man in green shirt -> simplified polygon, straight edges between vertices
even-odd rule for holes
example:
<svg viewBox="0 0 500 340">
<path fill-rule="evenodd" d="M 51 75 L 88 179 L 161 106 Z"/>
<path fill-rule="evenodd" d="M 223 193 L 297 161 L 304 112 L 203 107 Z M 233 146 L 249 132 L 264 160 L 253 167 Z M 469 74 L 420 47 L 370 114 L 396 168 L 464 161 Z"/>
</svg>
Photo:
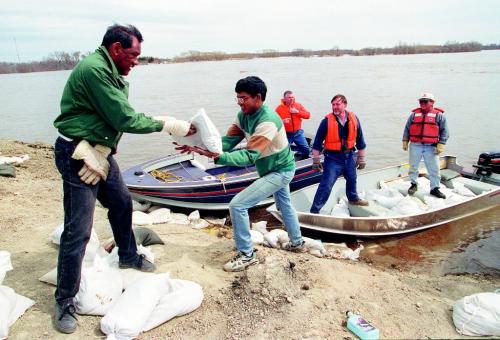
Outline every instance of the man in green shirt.
<svg viewBox="0 0 500 340">
<path fill-rule="evenodd" d="M 128 102 L 128 83 L 123 79 L 138 62 L 138 58 L 141 52 L 142 35 L 136 27 L 129 25 L 113 25 L 108 28 L 101 45 L 96 51 L 81 61 L 73 70 L 65 86 L 61 101 L 61 113 L 54 122 L 59 134 L 55 144 L 55 162 L 63 180 L 64 202 L 64 230 L 61 236 L 58 263 L 57 288 L 55 294 L 55 327 L 63 333 L 74 333 L 77 324 L 75 314 L 74 299 L 79 289 L 82 263 L 87 243 L 90 238 L 96 199 L 108 210 L 108 216 L 115 240 L 119 250 L 119 267 L 124 268 L 133 268 L 144 271 L 155 271 L 154 265 L 138 254 L 132 227 L 132 202 L 131 197 L 123 181 L 120 170 L 113 156 L 116 151 L 117 145 L 124 132 L 143 134 L 162 131 L 175 135 L 183 136 L 195 133 L 195 128 L 186 122 L 167 117 L 149 117 L 134 110 Z"/>
<path fill-rule="evenodd" d="M 235 196 L 230 202 L 229 207 L 238 255 L 224 265 L 223 269 L 227 271 L 240 271 L 251 265 L 258 263 L 250 234 L 250 223 L 247 209 L 254 207 L 261 201 L 273 195 L 276 203 L 282 215 L 290 240 L 285 249 L 297 252 L 303 252 L 307 250 L 304 245 L 296 212 L 291 203 L 289 184 L 294 177 L 295 169 L 295 162 L 293 154 L 290 148 L 283 123 L 279 115 L 264 103 L 267 91 L 265 83 L 259 77 L 251 76 L 238 81 L 235 88 L 237 102 L 241 109 L 238 113 L 235 120 L 222 139 L 223 149 L 223 154 L 213 153 L 198 147 L 180 146 L 176 148 L 182 152 L 195 152 L 213 158 L 216 164 L 239 166 L 243 167 L 255 164 L 260 178 Z M 245 137 L 247 141 L 246 148 L 233 150 Z"/>
</svg>

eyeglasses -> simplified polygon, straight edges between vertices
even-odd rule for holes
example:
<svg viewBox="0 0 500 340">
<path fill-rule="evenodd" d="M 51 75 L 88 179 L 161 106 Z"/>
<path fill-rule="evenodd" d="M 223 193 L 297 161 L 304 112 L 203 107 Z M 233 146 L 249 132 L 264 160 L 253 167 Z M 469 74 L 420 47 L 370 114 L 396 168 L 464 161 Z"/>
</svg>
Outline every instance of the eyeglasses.
<svg viewBox="0 0 500 340">
<path fill-rule="evenodd" d="M 242 104 L 247 101 L 250 97 L 246 96 L 240 96 L 242 97 L 237 96 L 235 99 L 238 104 Z"/>
<path fill-rule="evenodd" d="M 429 100 L 425 99 L 422 99 L 420 100 L 419 101 L 420 104 L 425 104 L 429 103 Z"/>
</svg>

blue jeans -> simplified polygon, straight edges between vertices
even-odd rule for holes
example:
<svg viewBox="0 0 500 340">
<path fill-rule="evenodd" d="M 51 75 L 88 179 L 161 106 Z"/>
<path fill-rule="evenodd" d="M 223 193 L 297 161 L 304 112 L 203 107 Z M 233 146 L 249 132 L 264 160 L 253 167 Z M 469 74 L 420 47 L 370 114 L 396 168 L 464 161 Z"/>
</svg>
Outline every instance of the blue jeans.
<svg viewBox="0 0 500 340">
<path fill-rule="evenodd" d="M 234 197 L 229 204 L 230 213 L 233 227 L 236 246 L 239 251 L 247 254 L 251 254 L 253 250 L 253 246 L 250 234 L 250 223 L 248 213 L 248 209 L 256 206 L 256 204 L 274 194 L 274 198 L 277 206 L 280 211 L 290 239 L 293 245 L 297 245 L 302 243 L 302 237 L 296 212 L 291 203 L 290 196 L 289 184 L 293 178 L 295 170 L 284 172 L 272 172 L 256 180 L 249 186 Z"/>
<path fill-rule="evenodd" d="M 297 150 L 302 156 L 304 158 L 308 157 L 310 152 L 310 148 L 304 136 L 304 132 L 301 128 L 294 133 L 287 133 L 287 138 L 290 145 L 294 143 L 296 144 Z"/>
<path fill-rule="evenodd" d="M 419 143 L 410 143 L 409 150 L 409 161 L 410 165 L 409 176 L 412 183 L 417 183 L 419 163 L 423 157 L 424 162 L 428 172 L 430 180 L 430 185 L 431 189 L 439 188 L 440 183 L 440 179 L 439 156 L 435 152 L 435 146 L 431 145 L 427 145 Z"/>
<path fill-rule="evenodd" d="M 356 183 L 357 176 L 356 171 L 356 162 L 354 158 L 355 152 L 353 151 L 347 153 L 339 152 L 330 152 L 326 151 L 324 157 L 323 173 L 310 210 L 311 213 L 318 213 L 325 204 L 329 197 L 334 184 L 339 176 L 343 175 L 346 181 L 346 194 L 349 201 L 357 201 L 359 198 L 357 194 Z"/>
<path fill-rule="evenodd" d="M 63 180 L 64 202 L 64 230 L 61 236 L 58 260 L 57 288 L 55 292 L 55 299 L 62 307 L 73 303 L 73 299 L 79 289 L 80 284 L 82 263 L 85 252 L 86 246 L 90 238 L 96 199 L 108 210 L 108 217 L 119 252 L 120 262 L 132 262 L 138 257 L 135 238 L 132 229 L 132 203 L 130 194 L 123 181 L 119 167 L 112 156 L 107 157 L 110 167 L 108 177 L 105 182 L 101 181 L 95 185 L 88 185 L 81 181 L 78 174 L 84 163 L 80 160 L 73 160 L 71 156 L 75 148 L 75 143 L 58 138 L 55 144 L 55 162 Z"/>
</svg>

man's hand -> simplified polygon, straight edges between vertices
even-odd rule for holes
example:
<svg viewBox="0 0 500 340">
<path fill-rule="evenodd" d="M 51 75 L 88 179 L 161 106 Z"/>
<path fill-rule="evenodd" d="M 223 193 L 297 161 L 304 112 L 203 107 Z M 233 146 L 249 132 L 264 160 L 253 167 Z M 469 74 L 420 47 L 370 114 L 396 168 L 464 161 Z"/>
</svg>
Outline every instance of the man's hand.
<svg viewBox="0 0 500 340">
<path fill-rule="evenodd" d="M 445 147 L 445 145 L 440 143 L 438 143 L 435 148 L 434 153 L 439 155 L 440 154 L 444 151 Z"/>
<path fill-rule="evenodd" d="M 196 129 L 193 125 L 186 121 L 178 120 L 173 117 L 165 116 L 154 116 L 153 119 L 161 121 L 164 123 L 163 127 L 162 132 L 166 132 L 172 135 L 177 136 L 183 137 L 185 136 L 189 136 L 195 133 Z"/>
<path fill-rule="evenodd" d="M 100 179 L 106 181 L 110 166 L 107 158 L 111 152 L 111 148 L 101 145 L 97 145 L 93 148 L 86 140 L 82 140 L 77 146 L 72 156 L 73 159 L 84 161 L 84 165 L 78 174 L 83 182 L 94 185 L 98 183 Z"/>
<path fill-rule="evenodd" d="M 407 140 L 403 140 L 402 143 L 402 148 L 405 152 L 406 151 L 408 150 L 408 146 L 409 142 Z"/>
<path fill-rule="evenodd" d="M 191 124 L 189 128 L 189 130 L 186 136 L 190 136 L 195 134 L 197 131 L 196 127 L 194 126 L 196 125 Z"/>
<path fill-rule="evenodd" d="M 313 157 L 313 161 L 312 168 L 314 171 L 317 171 L 322 172 L 323 171 L 323 167 L 321 163 L 321 158 L 319 157 Z"/>
<path fill-rule="evenodd" d="M 174 145 L 178 146 L 174 148 L 182 153 L 197 153 L 201 155 L 205 156 L 209 158 L 218 158 L 220 154 L 209 151 L 196 146 L 181 145 L 177 144 L 179 143 L 173 142 Z"/>
<path fill-rule="evenodd" d="M 358 155 L 356 161 L 356 165 L 358 170 L 364 169 L 366 166 L 366 159 L 364 155 Z"/>
</svg>

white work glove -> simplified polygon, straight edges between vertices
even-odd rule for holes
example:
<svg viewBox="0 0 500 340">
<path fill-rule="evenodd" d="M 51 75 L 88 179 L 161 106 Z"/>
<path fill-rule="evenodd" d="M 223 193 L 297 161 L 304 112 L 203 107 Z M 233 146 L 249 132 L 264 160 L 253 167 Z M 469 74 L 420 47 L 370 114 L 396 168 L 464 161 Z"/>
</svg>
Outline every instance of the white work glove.
<svg viewBox="0 0 500 340">
<path fill-rule="evenodd" d="M 93 148 L 86 140 L 82 140 L 77 146 L 72 156 L 73 159 L 84 161 L 84 165 L 78 173 L 81 180 L 87 184 L 95 185 L 101 180 L 106 181 L 110 166 L 107 158 L 111 152 L 111 148 L 98 144 Z"/>
<path fill-rule="evenodd" d="M 182 120 L 178 120 L 173 117 L 163 116 L 154 116 L 153 119 L 161 121 L 165 123 L 163 127 L 162 132 L 166 132 L 172 135 L 184 137 L 189 134 L 191 124 L 188 122 Z"/>
</svg>

